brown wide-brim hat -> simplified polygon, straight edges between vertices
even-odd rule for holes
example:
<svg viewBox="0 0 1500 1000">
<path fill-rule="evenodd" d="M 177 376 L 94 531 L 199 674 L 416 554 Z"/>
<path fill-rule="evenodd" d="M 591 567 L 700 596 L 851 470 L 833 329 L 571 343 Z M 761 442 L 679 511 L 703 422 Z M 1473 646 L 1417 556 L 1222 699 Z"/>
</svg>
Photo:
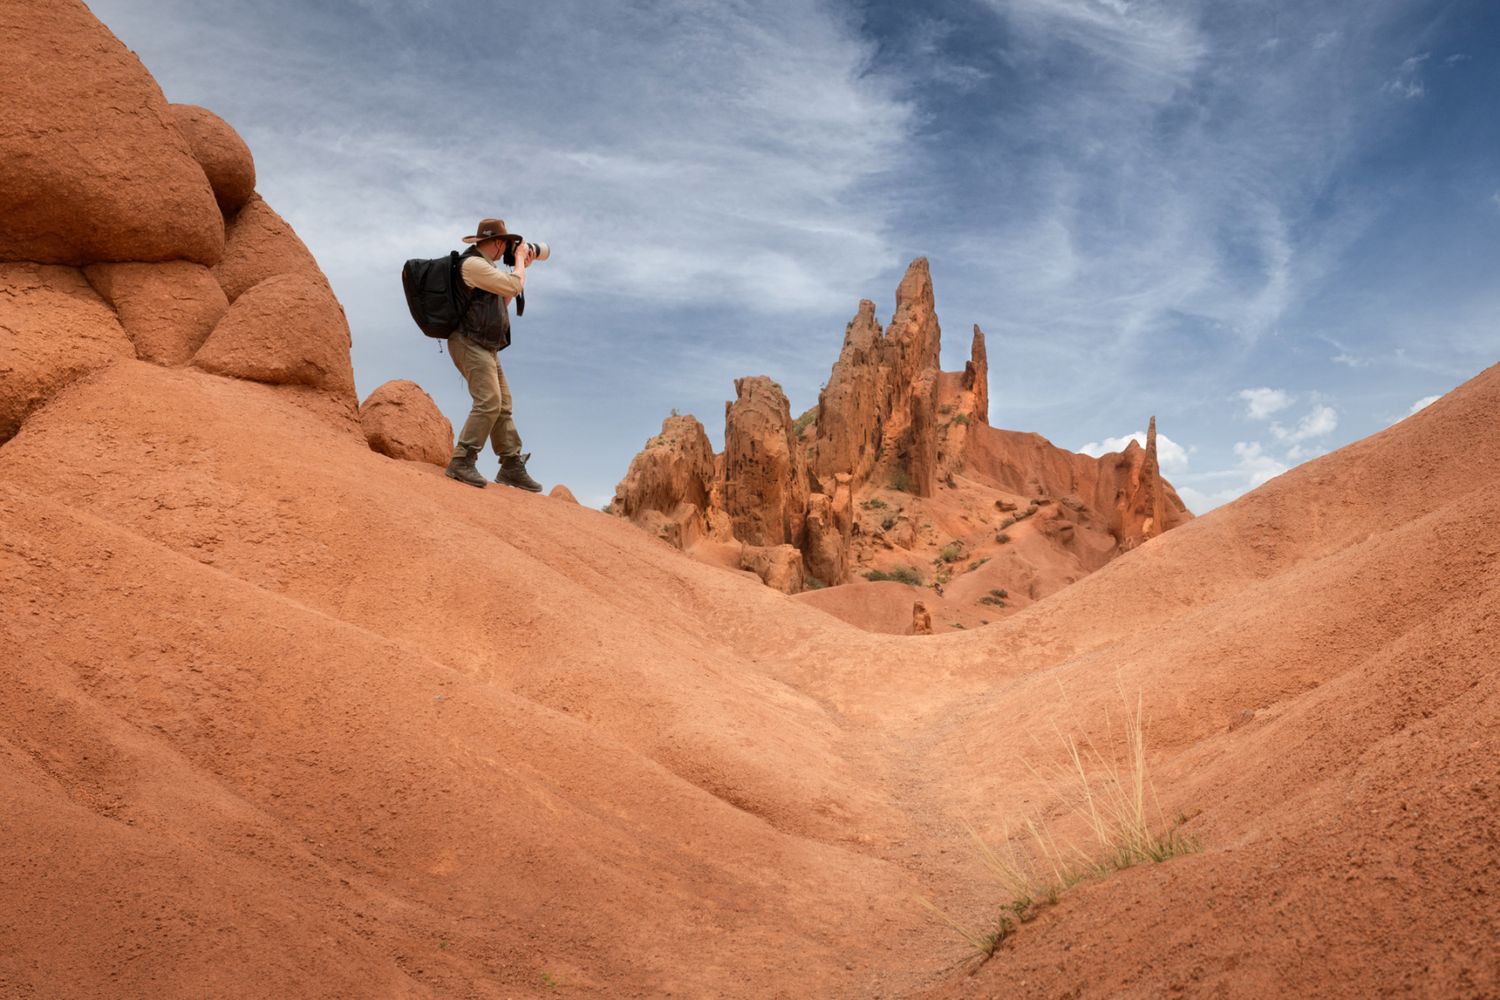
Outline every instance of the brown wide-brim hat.
<svg viewBox="0 0 1500 1000">
<path fill-rule="evenodd" d="M 504 220 L 491 218 L 482 220 L 478 225 L 475 235 L 463 237 L 463 242 L 473 244 L 491 239 L 500 238 L 504 239 L 509 243 L 518 243 L 522 241 L 522 236 L 508 233 Z"/>
</svg>

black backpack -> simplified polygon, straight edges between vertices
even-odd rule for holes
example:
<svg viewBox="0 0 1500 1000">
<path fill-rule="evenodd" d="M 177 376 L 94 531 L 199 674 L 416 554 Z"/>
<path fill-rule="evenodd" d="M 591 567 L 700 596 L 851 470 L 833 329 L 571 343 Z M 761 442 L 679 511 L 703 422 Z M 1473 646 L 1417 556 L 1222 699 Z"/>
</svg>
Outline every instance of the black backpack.
<svg viewBox="0 0 1500 1000">
<path fill-rule="evenodd" d="M 445 339 L 458 329 L 472 299 L 464 293 L 459 273 L 461 255 L 453 250 L 447 256 L 433 259 L 409 259 L 402 268 L 402 282 L 412 318 L 427 337 Z"/>
</svg>

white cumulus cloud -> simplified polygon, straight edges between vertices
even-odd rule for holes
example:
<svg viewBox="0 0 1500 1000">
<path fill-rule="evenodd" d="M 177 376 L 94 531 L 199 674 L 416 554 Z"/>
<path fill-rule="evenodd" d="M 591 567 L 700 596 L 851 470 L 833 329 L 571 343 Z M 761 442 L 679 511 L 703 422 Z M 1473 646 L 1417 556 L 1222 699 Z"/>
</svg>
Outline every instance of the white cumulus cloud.
<svg viewBox="0 0 1500 1000">
<path fill-rule="evenodd" d="M 1257 440 L 1252 442 L 1235 442 L 1234 449 L 1238 469 L 1248 477 L 1250 488 L 1259 486 L 1287 470 L 1287 465 L 1267 452 Z"/>
<path fill-rule="evenodd" d="M 1409 409 L 1408 415 L 1414 414 L 1435 402 L 1442 397 L 1439 395 L 1431 395 L 1422 398 L 1414 402 Z"/>
<path fill-rule="evenodd" d="M 1337 428 L 1338 422 L 1337 412 L 1330 406 L 1319 404 L 1303 417 L 1295 428 L 1289 429 L 1275 423 L 1271 424 L 1271 431 L 1278 441 L 1294 444 L 1329 434 Z"/>
<path fill-rule="evenodd" d="M 1237 396 L 1246 402 L 1248 415 L 1254 419 L 1265 419 L 1274 414 L 1291 406 L 1294 400 L 1292 396 L 1283 390 L 1261 387 L 1241 390 Z"/>
<path fill-rule="evenodd" d="M 1158 433 L 1157 438 L 1158 461 L 1162 472 L 1169 474 L 1186 471 L 1189 465 L 1189 451 L 1165 435 Z M 1096 457 L 1109 453 L 1122 451 L 1133 441 L 1143 447 L 1146 445 L 1147 435 L 1145 431 L 1138 431 L 1131 434 L 1106 438 L 1098 442 L 1090 442 L 1077 449 L 1080 453 Z"/>
</svg>

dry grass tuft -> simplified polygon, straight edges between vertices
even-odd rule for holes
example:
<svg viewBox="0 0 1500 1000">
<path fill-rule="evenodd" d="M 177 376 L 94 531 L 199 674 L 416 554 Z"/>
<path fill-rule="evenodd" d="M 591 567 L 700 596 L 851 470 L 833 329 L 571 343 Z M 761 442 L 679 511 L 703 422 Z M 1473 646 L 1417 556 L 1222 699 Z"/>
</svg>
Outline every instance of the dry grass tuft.
<svg viewBox="0 0 1500 1000">
<path fill-rule="evenodd" d="M 1101 754 L 1092 742 L 1059 733 L 1066 751 L 1066 761 L 1048 774 L 1027 766 L 1087 829 L 1083 841 L 1060 840 L 1053 826 L 1029 815 L 1013 826 L 1003 819 L 999 844 L 991 844 L 967 821 L 963 825 L 978 859 L 1011 902 L 1002 907 L 989 933 L 968 930 L 924 898 L 919 901 L 957 931 L 972 950 L 971 957 L 988 958 L 1020 925 L 1034 920 L 1041 910 L 1056 903 L 1060 895 L 1075 884 L 1143 863 L 1158 863 L 1199 850 L 1199 843 L 1181 832 L 1182 817 L 1170 823 L 1164 821 L 1148 776 L 1144 719 L 1139 694 L 1133 707 L 1121 694 L 1125 709 L 1123 761 Z"/>
</svg>

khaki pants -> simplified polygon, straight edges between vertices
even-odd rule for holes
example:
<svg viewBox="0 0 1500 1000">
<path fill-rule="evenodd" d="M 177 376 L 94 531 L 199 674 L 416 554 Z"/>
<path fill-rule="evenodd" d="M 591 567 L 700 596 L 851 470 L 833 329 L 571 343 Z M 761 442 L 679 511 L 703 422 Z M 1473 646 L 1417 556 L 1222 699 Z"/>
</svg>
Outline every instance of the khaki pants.
<svg viewBox="0 0 1500 1000">
<path fill-rule="evenodd" d="M 504 375 L 498 363 L 497 353 L 483 347 L 458 332 L 448 337 L 448 351 L 456 367 L 466 380 L 472 400 L 472 409 L 457 438 L 453 458 L 461 458 L 471 452 L 476 455 L 482 451 L 486 438 L 490 441 L 496 454 L 502 458 L 519 455 L 522 443 L 512 417 L 512 398 Z"/>
</svg>

